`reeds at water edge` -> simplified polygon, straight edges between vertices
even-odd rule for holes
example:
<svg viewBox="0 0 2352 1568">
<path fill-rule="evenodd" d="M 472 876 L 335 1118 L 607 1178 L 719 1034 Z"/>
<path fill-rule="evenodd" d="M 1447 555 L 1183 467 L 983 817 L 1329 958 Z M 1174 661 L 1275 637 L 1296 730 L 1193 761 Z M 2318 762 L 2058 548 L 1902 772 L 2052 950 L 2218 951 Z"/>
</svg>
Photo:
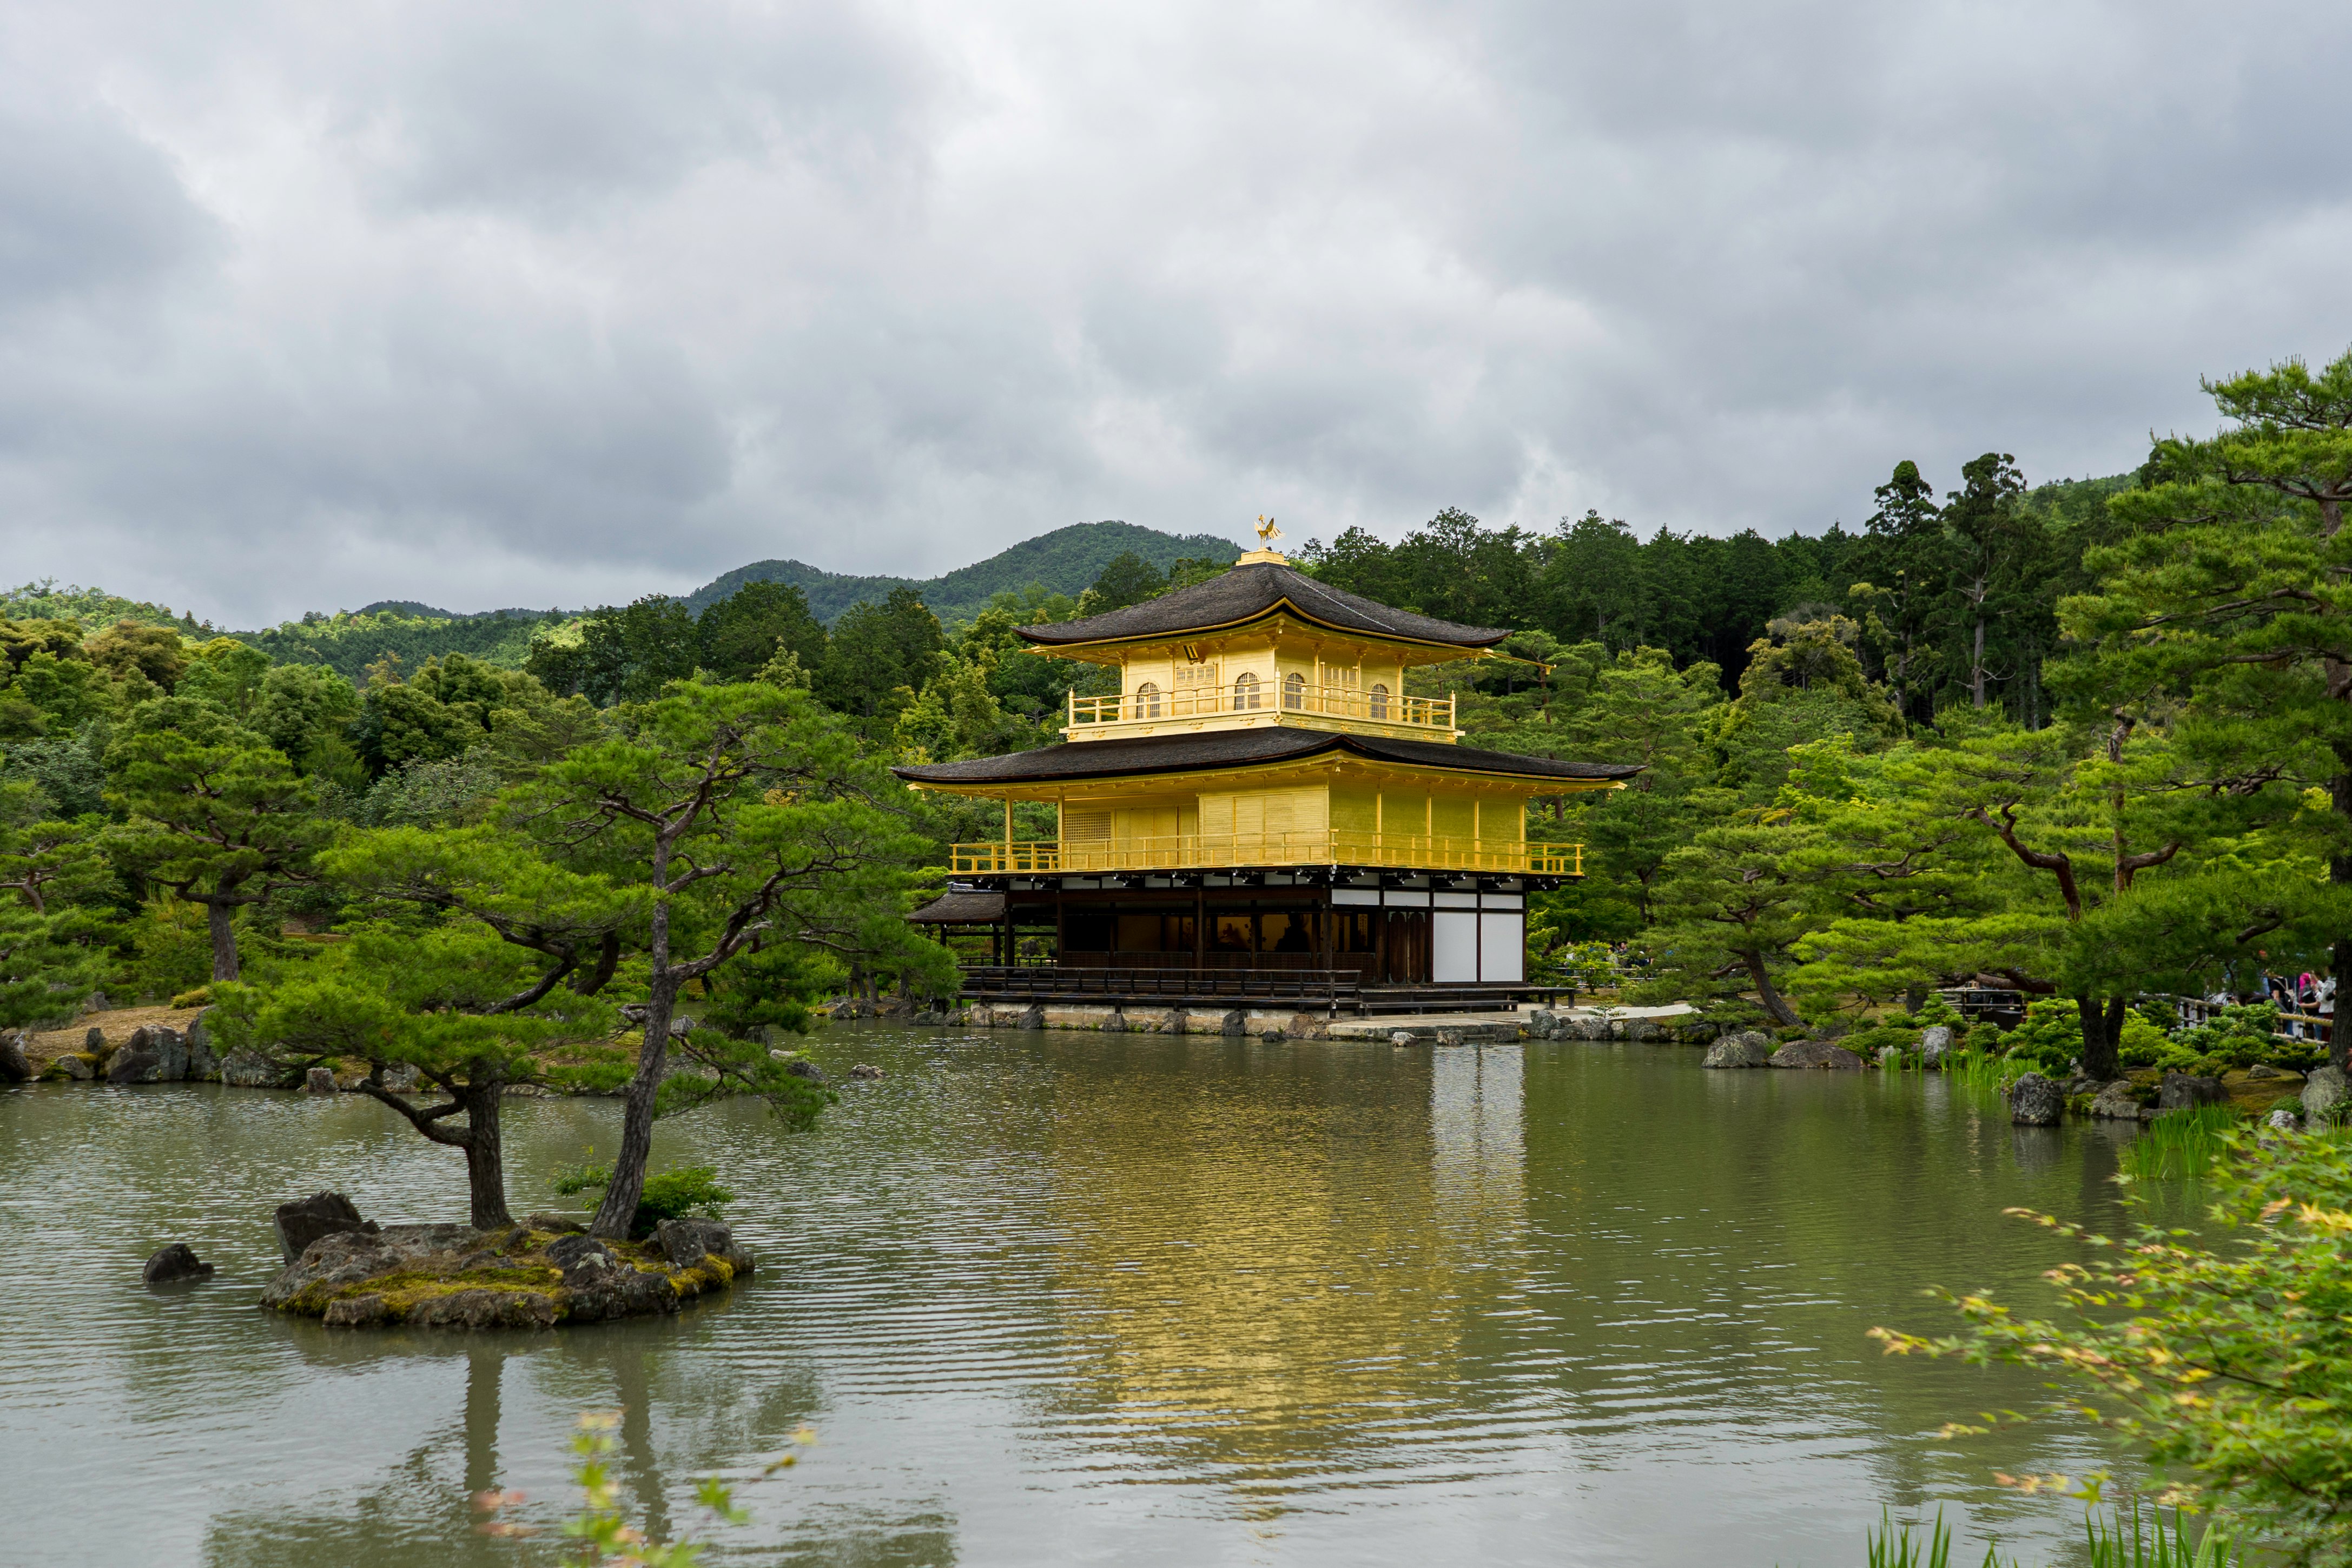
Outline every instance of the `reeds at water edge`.
<svg viewBox="0 0 2352 1568">
<path fill-rule="evenodd" d="M 2241 1113 L 2235 1106 L 2226 1103 L 2182 1107 L 2160 1113 L 2123 1152 L 2120 1162 L 2122 1172 L 2133 1180 L 2199 1179 L 2228 1153 L 2223 1134 L 2241 1124 Z"/>
<path fill-rule="evenodd" d="M 2183 1513 L 2174 1511 L 2168 1531 L 2161 1511 L 2151 1507 L 2144 1515 L 2137 1497 L 2127 1508 L 2114 1506 L 2104 1521 L 2097 1513 L 2086 1511 L 2084 1526 L 2088 1546 L 2088 1568 L 2242 1568 L 2244 1557 L 2222 1530 L 2210 1526 L 2192 1540 Z M 1939 1508 L 1925 1542 L 1916 1537 L 1912 1522 L 1896 1526 L 1883 1511 L 1881 1526 L 1867 1535 L 1867 1568 L 1951 1568 L 1954 1540 Z M 1995 1545 L 1988 1545 L 1979 1568 L 2022 1568 L 2017 1559 L 2002 1560 Z"/>
</svg>

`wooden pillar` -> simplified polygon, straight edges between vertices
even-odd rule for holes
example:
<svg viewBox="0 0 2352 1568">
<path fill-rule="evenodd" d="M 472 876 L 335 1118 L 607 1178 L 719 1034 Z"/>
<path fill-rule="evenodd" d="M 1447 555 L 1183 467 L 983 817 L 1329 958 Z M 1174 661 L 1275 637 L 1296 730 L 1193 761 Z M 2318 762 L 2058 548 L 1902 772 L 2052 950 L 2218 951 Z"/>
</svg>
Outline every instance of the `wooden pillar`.
<svg viewBox="0 0 2352 1568">
<path fill-rule="evenodd" d="M 1193 967 L 1196 971 L 1205 967 L 1206 925 L 1205 904 L 1205 881 L 1195 886 L 1195 936 L 1193 956 Z"/>
<path fill-rule="evenodd" d="M 1058 876 L 1055 884 L 1055 936 L 1054 962 L 1057 967 L 1065 963 L 1065 925 L 1064 891 Z"/>
</svg>

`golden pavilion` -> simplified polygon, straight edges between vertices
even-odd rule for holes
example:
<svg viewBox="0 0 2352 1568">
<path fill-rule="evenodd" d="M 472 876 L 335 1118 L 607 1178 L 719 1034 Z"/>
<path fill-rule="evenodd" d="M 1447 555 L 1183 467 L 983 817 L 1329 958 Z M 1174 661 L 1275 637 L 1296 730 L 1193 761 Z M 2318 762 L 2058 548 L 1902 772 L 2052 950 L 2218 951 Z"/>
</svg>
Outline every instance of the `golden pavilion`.
<svg viewBox="0 0 2352 1568">
<path fill-rule="evenodd" d="M 1068 698 L 1065 741 L 1038 750 L 895 770 L 911 785 L 1003 801 L 1005 833 L 998 841 L 952 845 L 950 893 L 915 918 L 990 930 L 990 966 L 967 970 L 970 988 L 984 994 L 1017 970 L 1032 995 L 1053 989 L 1042 969 L 1066 977 L 1070 994 L 1228 995 L 1240 974 L 1304 995 L 1338 988 L 1447 988 L 1495 1000 L 1524 984 L 1525 898 L 1581 875 L 1580 846 L 1529 843 L 1525 813 L 1530 799 L 1618 787 L 1639 768 L 1499 753 L 1461 746 L 1454 699 L 1405 695 L 1411 667 L 1490 655 L 1507 630 L 1460 625 L 1380 604 L 1305 576 L 1271 549 L 1258 549 L 1221 576 L 1128 608 L 1077 621 L 1019 629 L 1034 653 L 1118 667 L 1119 695 Z M 1059 837 L 1040 842 L 1012 836 L 1017 801 L 1053 802 Z"/>
</svg>

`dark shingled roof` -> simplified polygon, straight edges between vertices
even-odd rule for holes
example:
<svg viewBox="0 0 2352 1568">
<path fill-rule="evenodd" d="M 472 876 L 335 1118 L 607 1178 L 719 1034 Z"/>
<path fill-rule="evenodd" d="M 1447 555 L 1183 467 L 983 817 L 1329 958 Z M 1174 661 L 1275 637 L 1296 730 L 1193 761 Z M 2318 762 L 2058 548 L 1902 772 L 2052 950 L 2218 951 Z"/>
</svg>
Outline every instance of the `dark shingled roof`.
<svg viewBox="0 0 2352 1568">
<path fill-rule="evenodd" d="M 1508 635 L 1508 630 L 1462 625 L 1389 607 L 1320 582 L 1288 567 L 1267 562 L 1239 566 L 1222 575 L 1137 605 L 1076 621 L 1018 629 L 1020 635 L 1034 644 L 1060 645 L 1179 633 L 1236 625 L 1264 615 L 1286 601 L 1304 618 L 1339 629 L 1425 643 L 1474 647 L 1492 646 Z"/>
<path fill-rule="evenodd" d="M 1612 781 L 1630 778 L 1643 770 L 1640 765 L 1592 764 L 1495 752 L 1454 745 L 1283 727 L 1065 743 L 1035 750 L 945 764 L 895 767 L 892 771 L 911 782 L 969 785 L 1025 783 L 1193 771 L 1300 759 L 1336 750 L 1370 758 L 1468 772 L 1587 781 Z"/>
<path fill-rule="evenodd" d="M 1003 921 L 1007 902 L 1003 893 L 952 889 L 941 896 L 911 912 L 907 917 L 912 923 L 947 925 L 992 924 Z"/>
</svg>

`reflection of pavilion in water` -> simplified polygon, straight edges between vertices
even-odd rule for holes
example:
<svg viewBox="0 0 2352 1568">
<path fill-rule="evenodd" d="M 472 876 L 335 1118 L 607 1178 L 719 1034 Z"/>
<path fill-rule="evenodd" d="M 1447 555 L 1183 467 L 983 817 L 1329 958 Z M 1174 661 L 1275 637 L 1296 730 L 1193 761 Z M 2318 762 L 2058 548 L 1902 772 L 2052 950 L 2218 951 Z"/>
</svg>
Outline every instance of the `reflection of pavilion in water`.
<svg viewBox="0 0 2352 1568">
<path fill-rule="evenodd" d="M 1464 1421 L 1465 1343 L 1516 1282 L 1486 1255 L 1524 1228 L 1519 1049 L 1465 1048 L 1366 1058 L 1338 1051 L 1266 1050 L 1243 1074 L 1186 1071 L 1182 1046 L 1170 1045 L 1153 1092 L 1135 1093 L 1132 1081 L 1088 1103 L 1064 1103 L 1052 1158 L 1057 1218 L 1067 1228 L 1060 1295 L 1072 1343 L 1091 1347 L 1076 1384 L 1052 1394 L 1057 1424 L 1169 1480 L 1221 1479 L 1256 1490 L 1286 1491 L 1289 1479 L 1383 1468 L 1411 1431 Z"/>
</svg>

